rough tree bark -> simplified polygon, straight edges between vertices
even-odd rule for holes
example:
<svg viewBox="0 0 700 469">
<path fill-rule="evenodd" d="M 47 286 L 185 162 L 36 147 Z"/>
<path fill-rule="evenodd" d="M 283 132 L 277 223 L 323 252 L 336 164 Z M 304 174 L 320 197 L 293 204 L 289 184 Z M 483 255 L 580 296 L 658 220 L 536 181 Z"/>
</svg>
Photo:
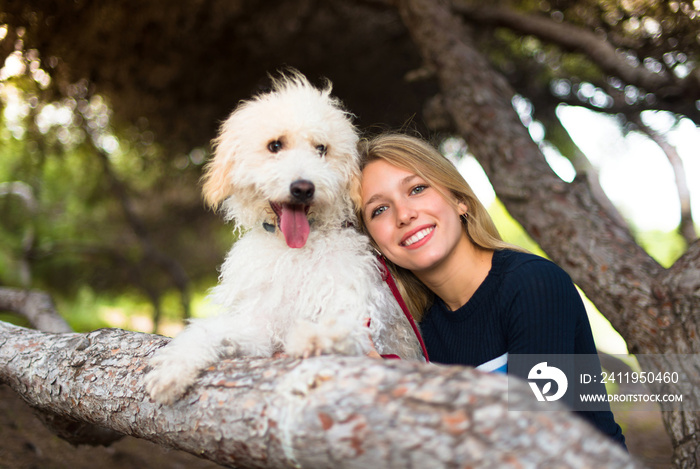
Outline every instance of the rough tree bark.
<svg viewBox="0 0 700 469">
<path fill-rule="evenodd" d="M 619 225 L 592 196 L 588 184 L 579 178 L 568 184 L 559 179 L 548 166 L 538 147 L 531 139 L 510 104 L 514 93 L 504 78 L 494 70 L 475 46 L 469 30 L 450 9 L 447 2 L 431 0 L 398 0 L 399 11 L 424 59 L 437 74 L 444 102 L 458 132 L 466 141 L 472 154 L 478 159 L 508 210 L 554 261 L 566 269 L 575 281 L 626 340 L 631 353 L 661 354 L 666 353 L 688 354 L 700 352 L 700 339 L 697 335 L 700 300 L 700 241 L 696 241 L 670 269 L 664 269 L 639 246 L 625 227 Z M 678 467 L 699 467 L 700 417 L 697 412 L 663 412 L 664 421 L 674 446 L 674 464 Z"/>
<path fill-rule="evenodd" d="M 315 468 L 450 467 L 638 467 L 623 450 L 569 412 L 508 411 L 507 406 L 531 394 L 525 383 L 509 390 L 505 376 L 478 372 L 472 369 L 365 358 L 320 357 L 306 360 L 280 359 L 223 360 L 202 375 L 193 389 L 173 406 L 159 406 L 148 399 L 141 385 L 147 358 L 169 339 L 152 335 L 106 328 L 86 334 L 47 334 L 0 322 L 0 382 L 8 384 L 39 412 L 93 424 L 189 452 L 230 467 L 311 467 Z"/>
</svg>

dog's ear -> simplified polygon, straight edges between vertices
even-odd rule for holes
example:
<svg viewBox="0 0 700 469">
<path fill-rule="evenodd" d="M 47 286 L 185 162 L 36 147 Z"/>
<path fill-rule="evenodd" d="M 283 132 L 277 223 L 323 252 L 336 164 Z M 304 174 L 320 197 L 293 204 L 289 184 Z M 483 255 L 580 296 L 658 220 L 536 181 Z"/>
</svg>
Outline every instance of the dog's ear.
<svg viewBox="0 0 700 469">
<path fill-rule="evenodd" d="M 213 159 L 206 164 L 204 174 L 202 178 L 203 189 L 202 190 L 204 199 L 207 204 L 216 211 L 221 203 L 232 194 L 233 188 L 231 182 L 230 176 L 234 163 L 233 158 L 226 158 L 221 155 L 216 155 Z"/>
</svg>

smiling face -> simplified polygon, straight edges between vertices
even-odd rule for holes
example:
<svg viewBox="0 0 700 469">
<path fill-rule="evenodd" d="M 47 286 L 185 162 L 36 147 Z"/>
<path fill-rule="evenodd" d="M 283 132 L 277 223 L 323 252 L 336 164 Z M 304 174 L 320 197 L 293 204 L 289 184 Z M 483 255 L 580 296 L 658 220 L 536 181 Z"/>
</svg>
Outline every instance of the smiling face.
<svg viewBox="0 0 700 469">
<path fill-rule="evenodd" d="M 466 212 L 467 206 L 454 200 L 447 200 L 441 193 L 450 194 L 444 189 L 438 188 L 414 173 L 405 170 L 380 159 L 371 162 L 364 167 L 362 174 L 362 216 L 367 230 L 383 254 L 396 265 L 413 271 L 416 275 L 439 268 L 457 251 L 471 245 L 460 219 L 460 215 Z"/>
</svg>

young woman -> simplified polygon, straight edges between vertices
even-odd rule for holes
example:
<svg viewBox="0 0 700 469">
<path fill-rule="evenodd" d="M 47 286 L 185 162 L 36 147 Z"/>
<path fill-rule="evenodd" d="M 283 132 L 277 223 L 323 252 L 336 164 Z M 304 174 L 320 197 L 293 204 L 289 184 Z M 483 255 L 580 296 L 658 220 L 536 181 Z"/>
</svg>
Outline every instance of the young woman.
<svg viewBox="0 0 700 469">
<path fill-rule="evenodd" d="M 596 348 L 583 303 L 569 276 L 555 264 L 502 241 L 488 213 L 455 167 L 434 148 L 422 140 L 402 134 L 383 134 L 361 144 L 362 178 L 359 211 L 361 225 L 385 259 L 413 316 L 419 324 L 430 360 L 437 363 L 467 365 L 490 371 L 507 371 L 508 354 L 596 354 Z M 603 432 L 624 446 L 624 438 L 610 411 L 580 413 Z"/>
</svg>

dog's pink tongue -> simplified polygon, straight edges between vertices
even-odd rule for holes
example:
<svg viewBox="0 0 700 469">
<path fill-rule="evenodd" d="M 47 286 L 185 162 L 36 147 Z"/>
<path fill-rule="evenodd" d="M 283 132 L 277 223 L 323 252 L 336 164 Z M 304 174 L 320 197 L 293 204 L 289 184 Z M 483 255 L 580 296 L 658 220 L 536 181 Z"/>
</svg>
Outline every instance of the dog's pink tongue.
<svg viewBox="0 0 700 469">
<path fill-rule="evenodd" d="M 292 204 L 284 204 L 281 209 L 280 224 L 280 228 L 285 238 L 286 242 L 290 248 L 300 248 L 304 246 L 307 240 L 310 230 L 309 225 L 304 206 Z"/>
</svg>

